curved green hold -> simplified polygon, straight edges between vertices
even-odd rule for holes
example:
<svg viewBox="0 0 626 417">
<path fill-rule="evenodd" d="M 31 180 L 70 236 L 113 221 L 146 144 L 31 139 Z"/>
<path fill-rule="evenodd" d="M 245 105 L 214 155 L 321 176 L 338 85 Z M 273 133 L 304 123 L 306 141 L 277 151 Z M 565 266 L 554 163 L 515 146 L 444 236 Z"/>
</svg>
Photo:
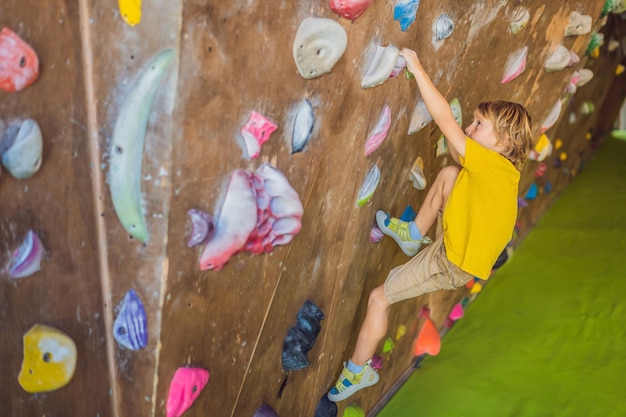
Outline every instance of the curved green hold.
<svg viewBox="0 0 626 417">
<path fill-rule="evenodd" d="M 142 242 L 148 241 L 148 233 L 141 207 L 141 172 L 143 147 L 150 111 L 156 91 L 174 56 L 174 50 L 168 49 L 156 54 L 142 69 L 136 81 L 121 107 L 114 127 L 110 155 L 110 164 L 109 175 L 111 194 L 116 213 L 121 223 L 131 236 Z"/>
<path fill-rule="evenodd" d="M 611 132 L 611 136 L 616 139 L 625 140 L 626 140 L 626 129 L 623 129 L 619 130 L 614 130 Z"/>
<path fill-rule="evenodd" d="M 357 405 L 355 404 L 351 404 L 344 410 L 343 417 L 365 417 L 365 413 L 364 410 Z"/>
</svg>

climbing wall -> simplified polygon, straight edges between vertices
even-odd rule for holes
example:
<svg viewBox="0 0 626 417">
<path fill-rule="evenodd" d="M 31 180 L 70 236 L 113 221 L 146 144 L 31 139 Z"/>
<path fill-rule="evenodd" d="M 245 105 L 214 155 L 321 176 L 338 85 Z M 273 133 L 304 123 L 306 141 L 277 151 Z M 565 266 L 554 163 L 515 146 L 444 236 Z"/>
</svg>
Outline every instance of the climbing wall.
<svg viewBox="0 0 626 417">
<path fill-rule="evenodd" d="M 2 266 L 0 313 L 5 322 L 0 338 L 4 360 L 0 368 L 4 405 L 15 416 L 78 414 L 108 416 L 165 415 L 172 381 L 178 367 L 207 369 L 183 391 L 196 402 L 184 415 L 249 416 L 264 402 L 281 416 L 314 415 L 319 399 L 330 389 L 353 347 L 371 289 L 383 282 L 389 269 L 408 260 L 391 239 L 370 242 L 375 210 L 382 208 L 399 217 L 408 204 L 418 209 L 427 191 L 414 189 L 408 175 L 417 157 L 421 157 L 426 187 L 452 158 L 435 150 L 441 133 L 432 122 L 408 136 L 409 125 L 419 95 L 414 81 L 402 71 L 391 80 L 382 68 L 381 85 L 361 86 L 377 45 L 415 48 L 424 66 L 446 98 L 459 101 L 465 127 L 481 100 L 504 99 L 522 102 L 532 114 L 538 139 L 542 125 L 553 146 L 558 138 L 564 144 L 545 159 L 546 174 L 535 179 L 538 161 L 526 163 L 523 173 L 518 238 L 524 236 L 593 151 L 593 127 L 624 50 L 607 51 L 609 32 L 597 58 L 586 56 L 594 32 L 612 30 L 617 14 L 599 19 L 605 1 L 542 2 L 538 1 L 421 1 L 414 19 L 394 20 L 395 2 L 376 0 L 355 20 L 338 16 L 326 1 L 298 2 L 247 1 L 221 2 L 206 0 L 137 2 L 49 1 L 44 7 L 30 0 L 0 5 L 0 25 L 13 29 L 39 56 L 39 78 L 20 92 L 0 92 L 0 119 L 8 126 L 30 118 L 38 122 L 43 136 L 42 166 L 31 178 L 15 179 L 4 167 L 0 180 L 0 262 Z M 414 363 L 413 340 L 428 319 L 444 334 L 451 308 L 474 298 L 480 286 L 424 296 L 393 306 L 387 340 L 379 349 L 381 383 L 353 398 L 361 409 L 372 410 Z M 76 372 L 66 385 L 42 394 L 27 393 L 18 382 L 23 360 L 22 336 L 38 322 L 62 331 L 77 344 Z M 281 358 L 283 342 L 307 299 L 323 310 L 320 333 L 312 340 L 305 369 L 285 371 Z M 313 25 L 315 35 L 304 43 L 336 51 L 345 35 L 348 44 L 328 73 L 311 78 L 295 64 L 293 47 L 296 34 L 306 18 L 330 19 Z M 17 250 L 29 230 L 36 232 L 44 249 L 40 271 L 23 278 L 11 278 Z M 205 211 L 215 219 L 213 239 L 189 249 L 190 209 Z M 269 215 L 275 243 L 238 252 L 253 231 L 260 233 L 255 216 Z M 560 44 L 581 58 L 549 73 L 543 66 Z M 584 34 L 563 37 L 573 11 L 590 16 L 592 24 Z M 142 325 L 119 331 L 120 317 L 147 321 L 147 340 L 123 344 L 115 340 L 142 334 Z M 577 92 L 565 92 L 573 74 L 587 66 L 597 75 Z M 132 315 L 122 301 L 131 288 L 142 303 L 146 315 Z M 256 151 L 250 149 L 254 135 L 270 138 Z M 262 210 L 261 196 L 277 196 L 276 204 Z M 252 111 L 265 117 L 265 123 L 250 127 Z M 526 63 L 509 57 L 527 46 Z M 278 180 L 258 186 L 262 172 Z M 534 199 L 525 196 L 534 181 L 539 191 Z M 562 106 L 556 117 L 548 117 L 558 99 Z M 138 232 L 140 218 L 145 219 L 147 235 Z M 120 198 L 127 210 L 115 209 L 113 199 Z M 368 174 L 379 171 L 378 187 L 365 187 L 378 182 Z M 332 28 L 317 33 L 321 23 Z"/>
</svg>

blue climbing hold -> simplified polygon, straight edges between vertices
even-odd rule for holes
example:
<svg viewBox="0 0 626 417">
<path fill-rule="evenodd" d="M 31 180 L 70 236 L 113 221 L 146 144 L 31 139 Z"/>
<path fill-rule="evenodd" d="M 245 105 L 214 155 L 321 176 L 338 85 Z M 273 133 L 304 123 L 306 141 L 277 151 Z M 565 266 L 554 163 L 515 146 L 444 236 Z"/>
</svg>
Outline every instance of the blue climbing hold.
<svg viewBox="0 0 626 417">
<path fill-rule="evenodd" d="M 398 0 L 394 8 L 394 20 L 399 21 L 402 32 L 407 31 L 410 26 L 415 20 L 417 11 L 419 6 L 420 0 Z"/>
<path fill-rule="evenodd" d="M 538 193 L 538 188 L 536 184 L 534 183 L 532 183 L 525 197 L 526 200 L 531 200 L 536 198 Z"/>
</svg>

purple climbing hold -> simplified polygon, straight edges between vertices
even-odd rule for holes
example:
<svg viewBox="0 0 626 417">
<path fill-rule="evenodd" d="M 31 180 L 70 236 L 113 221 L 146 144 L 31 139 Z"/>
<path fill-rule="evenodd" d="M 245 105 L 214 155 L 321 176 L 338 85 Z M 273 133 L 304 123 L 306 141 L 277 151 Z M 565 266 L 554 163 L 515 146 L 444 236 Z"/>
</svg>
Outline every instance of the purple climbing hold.
<svg viewBox="0 0 626 417">
<path fill-rule="evenodd" d="M 21 245 L 13 252 L 7 268 L 10 278 L 22 278 L 31 275 L 40 270 L 40 263 L 44 250 L 43 246 L 37 235 L 33 230 L 29 230 Z"/>
<path fill-rule="evenodd" d="M 207 241 L 212 237 L 215 231 L 215 223 L 213 217 L 209 214 L 203 211 L 195 209 L 190 209 L 188 212 L 190 227 L 190 236 L 187 245 L 190 248 Z"/>
<path fill-rule="evenodd" d="M 337 417 L 338 413 L 338 409 L 336 403 L 329 400 L 326 393 L 321 398 L 319 402 L 315 412 L 314 417 Z"/>
<path fill-rule="evenodd" d="M 374 355 L 371 360 L 370 366 L 375 370 L 379 371 L 382 367 L 383 362 L 383 358 L 381 356 L 375 355 Z"/>
<path fill-rule="evenodd" d="M 144 306 L 141 300 L 133 289 L 130 289 L 125 295 L 118 315 L 114 323 L 114 339 L 122 346 L 131 350 L 139 350 L 146 347 L 148 338 L 147 325 L 147 318 Z"/>
<path fill-rule="evenodd" d="M 256 410 L 253 416 L 254 417 L 278 417 L 278 415 L 275 410 L 271 407 L 265 404 L 263 404 Z"/>
</svg>

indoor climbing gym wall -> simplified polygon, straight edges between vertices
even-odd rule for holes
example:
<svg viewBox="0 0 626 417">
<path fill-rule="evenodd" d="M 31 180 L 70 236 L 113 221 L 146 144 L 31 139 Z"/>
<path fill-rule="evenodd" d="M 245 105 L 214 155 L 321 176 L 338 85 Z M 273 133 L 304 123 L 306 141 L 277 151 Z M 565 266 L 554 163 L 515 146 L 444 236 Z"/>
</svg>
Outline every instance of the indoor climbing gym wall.
<svg viewBox="0 0 626 417">
<path fill-rule="evenodd" d="M 375 412 L 423 354 L 437 355 L 443 336 L 486 283 L 477 279 L 460 290 L 424 296 L 393 306 L 389 330 L 373 361 L 382 378 L 377 385 L 336 406 L 325 398 L 355 343 L 371 289 L 381 284 L 391 268 L 409 260 L 391 239 L 383 239 L 373 219 L 377 208 L 408 219 L 415 214 L 436 174 L 452 161 L 443 136 L 428 113 L 399 50 L 413 48 L 463 127 L 469 124 L 479 101 L 501 99 L 521 102 L 534 119 L 535 149 L 523 170 L 519 200 L 519 220 L 510 250 L 532 227 L 601 143 L 594 127 L 614 79 L 621 76 L 625 40 L 616 35 L 619 17 L 626 5 L 617 0 L 551 2 L 535 0 L 329 0 L 302 1 L 120 0 L 66 2 L 66 0 L 0 2 L 0 316 L 5 320 L 0 333 L 2 408 L 11 416 L 89 415 L 94 416 L 357 416 Z M 615 98 L 605 112 L 616 114 L 619 104 Z"/>
</svg>

